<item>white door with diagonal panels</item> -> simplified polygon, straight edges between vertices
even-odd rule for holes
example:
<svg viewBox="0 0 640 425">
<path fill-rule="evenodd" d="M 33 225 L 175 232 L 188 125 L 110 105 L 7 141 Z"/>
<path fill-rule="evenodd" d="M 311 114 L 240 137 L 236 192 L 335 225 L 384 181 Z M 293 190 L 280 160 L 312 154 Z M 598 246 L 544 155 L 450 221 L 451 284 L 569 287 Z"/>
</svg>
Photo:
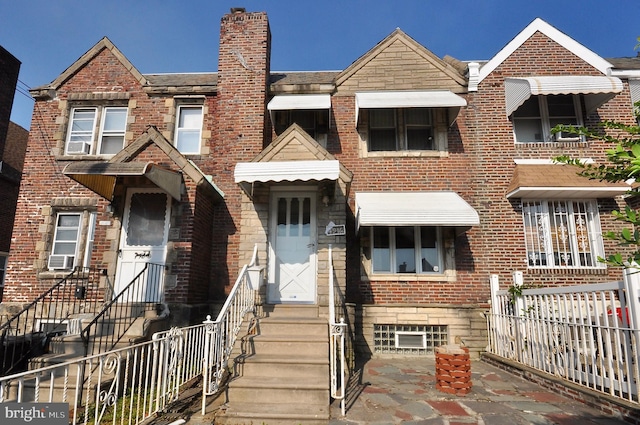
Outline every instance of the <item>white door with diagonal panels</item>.
<svg viewBox="0 0 640 425">
<path fill-rule="evenodd" d="M 316 248 L 317 242 L 316 215 L 316 192 L 284 191 L 280 192 L 272 192 L 270 215 L 270 255 L 267 290 L 267 302 L 274 304 L 289 303 L 312 304 L 316 302 Z"/>
</svg>

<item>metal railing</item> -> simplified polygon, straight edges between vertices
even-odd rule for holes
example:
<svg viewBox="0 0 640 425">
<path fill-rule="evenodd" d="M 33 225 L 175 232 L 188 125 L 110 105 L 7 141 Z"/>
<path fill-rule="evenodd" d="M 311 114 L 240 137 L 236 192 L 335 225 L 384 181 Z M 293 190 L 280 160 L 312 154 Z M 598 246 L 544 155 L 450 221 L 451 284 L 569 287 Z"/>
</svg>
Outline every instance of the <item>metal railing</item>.
<svg viewBox="0 0 640 425">
<path fill-rule="evenodd" d="M 346 356 L 345 337 L 347 326 L 342 316 L 339 322 L 336 321 L 336 305 L 342 307 L 344 303 L 340 293 L 336 295 L 334 277 L 334 270 L 332 256 L 332 247 L 329 243 L 328 255 L 329 267 L 329 320 L 330 342 L 330 369 L 331 397 L 341 401 L 341 410 L 342 416 L 345 416 L 346 384 L 345 380 L 346 362 Z"/>
<path fill-rule="evenodd" d="M 69 419 L 71 425 L 108 423 L 119 424 L 139 424 L 165 409 L 177 400 L 181 389 L 200 375 L 202 371 L 202 355 L 205 344 L 205 324 L 188 327 L 172 329 L 154 334 L 152 341 L 102 353 L 31 371 L 0 377 L 0 403 L 13 402 L 46 402 L 69 403 Z"/>
<path fill-rule="evenodd" d="M 29 358 L 41 354 L 46 351 L 49 340 L 53 336 L 65 333 L 79 333 L 82 315 L 94 313 L 103 304 L 103 294 L 99 292 L 99 280 L 103 270 L 84 268 L 76 268 L 73 272 L 59 281 L 37 298 L 24 307 L 21 311 L 0 325 L 0 376 L 18 372 L 26 369 Z"/>
<path fill-rule="evenodd" d="M 204 360 L 202 372 L 203 380 L 202 412 L 204 416 L 206 409 L 206 398 L 217 393 L 226 374 L 228 361 L 245 316 L 249 312 L 255 312 L 255 291 L 251 286 L 248 269 L 257 263 L 257 244 L 254 249 L 253 256 L 249 264 L 243 267 L 235 283 L 215 321 L 211 321 L 211 316 L 207 316 L 207 320 L 204 323 L 206 330 Z"/>
<path fill-rule="evenodd" d="M 146 263 L 144 267 L 123 290 L 114 296 L 88 324 L 83 327 L 81 334 L 85 349 L 85 356 L 111 350 L 119 343 L 137 319 L 144 316 L 147 311 L 156 311 L 164 301 L 164 276 L 165 266 L 161 264 Z"/>
<path fill-rule="evenodd" d="M 639 357 L 640 329 L 637 325 L 640 283 L 640 274 L 627 271 L 622 281 L 566 287 L 499 290 L 497 276 L 492 276 L 491 286 L 492 300 L 488 324 L 489 338 L 488 352 L 577 384 L 634 403 L 640 403 L 638 396 L 638 385 L 640 381 Z"/>
</svg>

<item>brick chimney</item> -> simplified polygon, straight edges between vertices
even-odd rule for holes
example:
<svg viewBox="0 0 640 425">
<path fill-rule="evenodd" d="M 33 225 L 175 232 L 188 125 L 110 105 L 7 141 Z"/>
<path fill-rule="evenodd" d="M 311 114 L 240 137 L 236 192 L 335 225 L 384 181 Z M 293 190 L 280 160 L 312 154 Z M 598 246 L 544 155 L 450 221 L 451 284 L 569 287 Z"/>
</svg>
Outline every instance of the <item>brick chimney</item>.
<svg viewBox="0 0 640 425">
<path fill-rule="evenodd" d="M 266 110 L 266 99 L 270 65 L 271 35 L 266 12 L 247 13 L 244 8 L 232 8 L 230 13 L 221 18 L 218 74 L 218 109 L 215 119 L 222 123 L 218 140 L 226 151 L 226 154 L 237 162 L 250 160 L 262 150 L 264 141 Z"/>
</svg>

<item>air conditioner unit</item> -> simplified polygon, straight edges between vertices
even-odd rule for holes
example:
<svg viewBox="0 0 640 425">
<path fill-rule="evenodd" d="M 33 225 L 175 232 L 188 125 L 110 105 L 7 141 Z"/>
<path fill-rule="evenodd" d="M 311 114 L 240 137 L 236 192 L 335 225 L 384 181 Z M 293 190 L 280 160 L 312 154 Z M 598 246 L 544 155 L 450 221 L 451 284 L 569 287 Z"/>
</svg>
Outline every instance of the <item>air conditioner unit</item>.
<svg viewBox="0 0 640 425">
<path fill-rule="evenodd" d="M 89 154 L 91 145 L 89 143 L 83 142 L 69 142 L 67 146 L 67 149 L 66 153 L 69 154 Z"/>
<path fill-rule="evenodd" d="M 70 255 L 49 255 L 48 268 L 51 270 L 69 270 L 73 268 L 74 264 L 74 256 Z"/>
<path fill-rule="evenodd" d="M 558 132 L 554 134 L 555 140 L 557 142 L 577 142 L 581 140 L 581 136 L 574 134 L 563 134 L 562 132 Z"/>
</svg>

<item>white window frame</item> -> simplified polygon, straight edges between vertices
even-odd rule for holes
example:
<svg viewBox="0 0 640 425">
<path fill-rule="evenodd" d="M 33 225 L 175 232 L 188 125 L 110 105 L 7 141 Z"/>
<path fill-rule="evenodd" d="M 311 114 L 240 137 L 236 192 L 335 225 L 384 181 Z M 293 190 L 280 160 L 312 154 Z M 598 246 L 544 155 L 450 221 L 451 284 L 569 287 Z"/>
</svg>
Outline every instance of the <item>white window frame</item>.
<svg viewBox="0 0 640 425">
<path fill-rule="evenodd" d="M 202 141 L 202 130 L 204 122 L 204 107 L 200 104 L 184 104 L 178 106 L 176 116 L 176 123 L 174 141 L 175 147 L 183 154 L 200 154 Z M 181 127 L 181 119 L 183 111 L 189 109 L 191 110 L 198 109 L 200 110 L 200 122 L 198 127 Z M 181 134 L 185 132 L 192 132 L 197 130 L 198 134 L 197 140 L 198 140 L 197 150 L 190 150 L 184 149 L 180 142 Z"/>
<path fill-rule="evenodd" d="M 566 116 L 550 116 L 548 104 L 548 95 L 537 95 L 530 98 L 533 102 L 537 100 L 538 104 L 539 116 L 533 117 L 516 117 L 517 109 L 512 116 L 514 142 L 521 144 L 535 143 L 556 142 L 575 142 L 584 141 L 584 137 L 572 134 L 563 134 L 560 132 L 554 134 L 550 131 L 555 125 L 551 126 L 551 121 L 569 118 L 576 121 L 575 126 L 579 127 L 583 126 L 582 114 L 580 113 L 581 109 L 581 100 L 580 95 L 572 94 L 574 95 L 561 95 L 564 96 L 571 96 L 573 101 L 574 115 L 570 117 Z M 542 140 L 523 141 L 518 139 L 516 128 L 516 121 L 524 121 L 526 120 L 534 120 L 540 123 L 542 134 Z"/>
<path fill-rule="evenodd" d="M 115 154 L 101 154 L 103 148 L 102 143 L 104 137 L 115 136 L 122 137 L 122 148 L 124 148 L 127 123 L 128 121 L 128 106 L 78 106 L 71 109 L 64 152 L 65 155 L 73 156 L 78 155 L 93 155 L 112 156 Z M 112 131 L 104 129 L 107 114 L 111 111 L 122 111 L 126 112 L 124 124 L 124 128 Z M 81 119 L 76 117 L 76 113 L 85 112 L 89 112 L 93 111 L 93 116 L 91 119 L 85 118 L 81 120 L 88 122 L 91 121 L 91 130 L 74 130 L 74 124 Z"/>
<path fill-rule="evenodd" d="M 50 270 L 72 270 L 76 265 L 78 261 L 78 255 L 81 239 L 83 227 L 83 216 L 82 212 L 61 211 L 56 214 L 54 225 L 54 233 L 51 246 L 51 253 L 49 257 L 48 268 Z M 74 216 L 78 217 L 78 222 L 77 226 L 61 226 L 60 221 L 63 216 Z M 74 243 L 73 254 L 61 254 L 57 252 L 57 245 L 70 244 Z M 60 232 L 65 231 L 73 230 L 74 228 L 76 232 L 76 237 L 75 241 L 60 239 Z"/>
<path fill-rule="evenodd" d="M 441 227 L 425 226 L 409 226 L 413 229 L 414 235 L 414 262 L 416 270 L 412 272 L 400 272 L 398 262 L 401 261 L 397 258 L 396 239 L 396 226 L 373 226 L 370 228 L 371 260 L 371 273 L 376 275 L 383 274 L 389 275 L 390 274 L 401 276 L 402 275 L 418 275 L 441 274 L 444 272 L 443 268 L 444 258 L 445 254 L 443 250 L 442 231 Z M 436 235 L 437 264 L 432 265 L 432 270 L 424 270 L 421 255 L 421 227 L 435 229 Z M 376 270 L 376 251 L 374 233 L 375 229 L 379 229 L 384 228 L 388 229 L 389 243 L 388 250 L 389 248 L 389 270 Z"/>
<path fill-rule="evenodd" d="M 91 254 L 93 250 L 95 236 L 95 232 L 97 219 L 97 214 L 98 213 L 94 212 L 89 213 L 89 218 L 87 232 L 87 238 L 85 248 L 84 250 L 83 265 L 84 268 L 89 268 L 91 261 Z"/>
<path fill-rule="evenodd" d="M 101 116 L 99 142 L 98 151 L 100 155 L 114 155 L 115 153 L 107 154 L 103 153 L 103 142 L 105 137 L 122 137 L 122 145 L 120 148 L 120 150 L 124 148 L 126 129 L 127 125 L 128 113 L 128 107 L 108 106 L 103 108 Z M 105 127 L 107 114 L 111 112 L 120 112 L 125 111 L 124 127 L 120 129 L 112 130 L 106 130 Z"/>
<path fill-rule="evenodd" d="M 522 212 L 526 254 L 526 261 L 529 268 L 546 269 L 562 268 L 585 269 L 599 269 L 607 267 L 604 263 L 598 262 L 598 257 L 604 257 L 604 246 L 597 202 L 593 200 L 559 200 L 555 199 L 545 200 L 522 200 Z M 562 222 L 562 217 L 566 218 L 566 227 Z M 586 216 L 586 223 L 580 223 Z M 551 206 L 556 206 L 555 212 Z M 553 250 L 556 246 L 558 251 Z M 563 210 L 557 208 L 562 206 Z M 577 206 L 578 210 L 573 209 Z"/>
<path fill-rule="evenodd" d="M 94 146 L 97 115 L 97 107 L 78 107 L 71 110 L 65 146 L 65 155 L 86 155 L 90 154 Z M 93 110 L 93 117 L 91 120 L 91 130 L 74 130 L 74 124 L 78 121 L 89 121 L 86 119 L 76 118 L 76 113 L 88 112 Z"/>
</svg>

